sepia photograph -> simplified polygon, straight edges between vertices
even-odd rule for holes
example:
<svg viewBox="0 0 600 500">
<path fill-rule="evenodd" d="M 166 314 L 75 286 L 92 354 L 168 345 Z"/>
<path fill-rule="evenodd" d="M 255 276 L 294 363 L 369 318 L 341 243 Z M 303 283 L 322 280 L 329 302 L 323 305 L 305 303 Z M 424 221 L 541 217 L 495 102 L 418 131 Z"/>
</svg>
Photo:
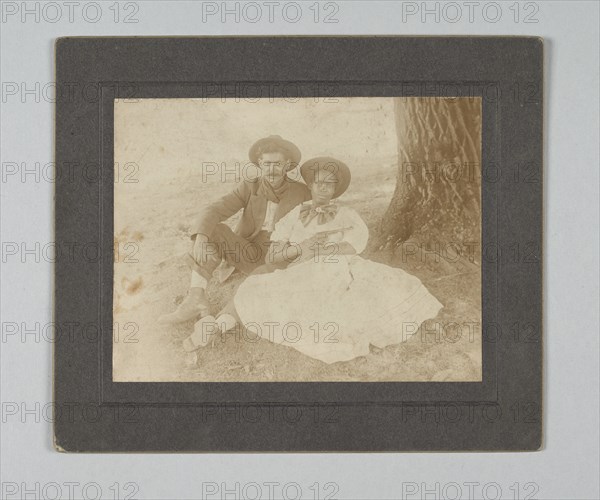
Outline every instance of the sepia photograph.
<svg viewBox="0 0 600 500">
<path fill-rule="evenodd" d="M 151 98 L 114 100 L 114 219 L 113 382 L 478 382 L 482 381 L 481 222 L 481 97 L 312 97 L 243 99 L 235 98 Z"/>
</svg>

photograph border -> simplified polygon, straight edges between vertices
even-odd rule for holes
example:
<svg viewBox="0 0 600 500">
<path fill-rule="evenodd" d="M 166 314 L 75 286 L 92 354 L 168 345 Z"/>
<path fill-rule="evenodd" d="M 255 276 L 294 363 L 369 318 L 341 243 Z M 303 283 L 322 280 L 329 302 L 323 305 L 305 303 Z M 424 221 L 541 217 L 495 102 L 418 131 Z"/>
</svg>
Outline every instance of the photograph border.
<svg viewBox="0 0 600 500">
<path fill-rule="evenodd" d="M 536 37 L 199 37 L 195 38 L 62 38 L 56 42 L 57 89 L 69 86 L 77 91 L 56 101 L 56 246 L 64 249 L 74 242 L 96 243 L 101 258 L 93 263 L 76 253 L 59 252 L 55 269 L 55 324 L 96 324 L 100 333 L 95 342 L 82 338 L 56 335 L 54 375 L 55 407 L 68 404 L 95 405 L 95 419 L 80 415 L 55 421 L 55 447 L 67 451 L 309 451 L 536 450 L 541 446 L 542 330 L 542 95 L 543 43 Z M 327 97 L 373 96 L 418 97 L 444 97 L 443 88 L 469 89 L 482 97 L 482 168 L 491 165 L 501 173 L 493 182 L 482 179 L 482 244 L 501 249 L 528 244 L 531 251 L 517 262 L 482 258 L 482 323 L 494 321 L 505 335 L 483 341 L 483 382 L 342 382 L 112 383 L 113 189 L 114 184 L 113 103 L 115 98 L 184 97 L 226 96 L 237 83 L 270 88 L 281 93 L 288 83 L 313 98 L 326 89 Z M 83 164 L 96 166 L 97 183 L 73 174 Z M 524 324 L 535 328 L 524 340 L 517 333 Z M 97 100 L 77 89 L 96 87 Z M 528 181 L 513 172 L 526 164 Z M 516 323 L 517 335 L 507 334 Z M 491 88 L 496 94 L 480 93 Z"/>
</svg>

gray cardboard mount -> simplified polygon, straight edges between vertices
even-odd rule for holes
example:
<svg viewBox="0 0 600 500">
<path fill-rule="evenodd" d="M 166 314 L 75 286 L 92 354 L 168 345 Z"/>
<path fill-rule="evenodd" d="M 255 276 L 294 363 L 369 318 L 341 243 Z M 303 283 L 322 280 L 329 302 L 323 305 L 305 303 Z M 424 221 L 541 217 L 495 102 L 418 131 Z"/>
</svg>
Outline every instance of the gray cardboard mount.
<svg viewBox="0 0 600 500">
<path fill-rule="evenodd" d="M 54 355 L 55 445 L 59 451 L 88 452 L 162 451 L 166 452 L 297 451 L 538 450 L 542 442 L 542 262 L 543 40 L 532 37 L 381 37 L 218 37 L 146 38 L 63 38 L 56 41 L 56 154 L 55 235 L 58 253 L 55 269 L 55 323 L 58 329 Z M 483 97 L 482 164 L 493 165 L 497 175 L 482 178 L 483 248 L 507 248 L 517 243 L 524 251 L 519 259 L 482 260 L 483 328 L 493 323 L 504 334 L 483 340 L 483 381 L 479 383 L 406 382 L 366 383 L 112 383 L 113 182 L 113 102 L 115 98 L 223 97 L 241 81 L 275 96 L 293 87 L 299 96 L 436 96 L 449 87 Z M 86 252 L 73 252 L 74 245 L 100 245 L 99 259 L 88 259 Z M 97 325 L 98 338 L 76 334 L 81 325 Z M 525 166 L 524 176 L 507 175 L 516 166 Z"/>
</svg>

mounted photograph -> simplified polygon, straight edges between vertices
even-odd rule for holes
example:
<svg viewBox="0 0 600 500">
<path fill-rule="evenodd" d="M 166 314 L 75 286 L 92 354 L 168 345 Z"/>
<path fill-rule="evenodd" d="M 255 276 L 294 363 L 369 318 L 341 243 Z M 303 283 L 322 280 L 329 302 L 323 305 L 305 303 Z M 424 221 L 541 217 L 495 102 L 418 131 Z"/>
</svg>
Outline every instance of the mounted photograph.
<svg viewBox="0 0 600 500">
<path fill-rule="evenodd" d="M 55 264 L 55 322 L 64 325 L 85 325 L 83 336 L 57 336 L 54 353 L 54 399 L 60 404 L 100 404 L 99 420 L 56 421 L 55 446 L 68 451 L 269 452 L 497 451 L 538 450 L 542 446 L 543 314 L 543 41 L 536 37 L 280 36 L 208 37 L 65 38 L 57 42 L 57 82 L 63 86 L 94 81 L 100 88 L 98 101 L 80 97 L 56 101 L 56 245 L 100 248 L 98 255 L 63 253 Z M 133 413 L 140 425 L 129 425 Z"/>
</svg>

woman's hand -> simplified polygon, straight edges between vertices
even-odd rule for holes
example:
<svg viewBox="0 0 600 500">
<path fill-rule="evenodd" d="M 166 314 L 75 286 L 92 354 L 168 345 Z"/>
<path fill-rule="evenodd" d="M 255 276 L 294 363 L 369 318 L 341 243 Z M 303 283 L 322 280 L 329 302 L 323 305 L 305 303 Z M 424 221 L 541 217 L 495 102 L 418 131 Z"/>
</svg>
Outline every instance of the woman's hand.
<svg viewBox="0 0 600 500">
<path fill-rule="evenodd" d="M 279 242 L 275 242 L 271 245 L 269 258 L 271 262 L 276 263 L 282 262 L 297 263 L 306 261 L 318 256 L 330 254 L 327 250 L 337 246 L 337 243 L 328 242 L 328 235 L 324 234 L 316 234 L 299 243 Z"/>
<path fill-rule="evenodd" d="M 325 244 L 328 240 L 328 236 L 323 234 L 318 233 L 300 243 L 301 248 L 307 247 L 305 248 L 310 248 L 314 246 L 321 246 Z"/>
</svg>

